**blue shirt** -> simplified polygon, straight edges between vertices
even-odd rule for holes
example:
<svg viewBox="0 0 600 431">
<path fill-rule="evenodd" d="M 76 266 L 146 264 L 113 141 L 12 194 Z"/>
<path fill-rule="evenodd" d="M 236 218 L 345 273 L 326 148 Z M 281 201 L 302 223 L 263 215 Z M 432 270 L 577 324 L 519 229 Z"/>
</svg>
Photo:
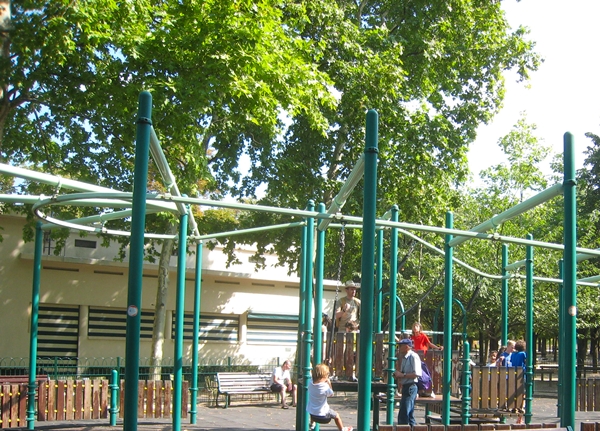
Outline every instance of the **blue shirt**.
<svg viewBox="0 0 600 431">
<path fill-rule="evenodd" d="M 516 367 L 521 366 L 524 370 L 526 367 L 526 353 L 524 352 L 513 351 L 510 360 L 511 366 Z"/>
</svg>

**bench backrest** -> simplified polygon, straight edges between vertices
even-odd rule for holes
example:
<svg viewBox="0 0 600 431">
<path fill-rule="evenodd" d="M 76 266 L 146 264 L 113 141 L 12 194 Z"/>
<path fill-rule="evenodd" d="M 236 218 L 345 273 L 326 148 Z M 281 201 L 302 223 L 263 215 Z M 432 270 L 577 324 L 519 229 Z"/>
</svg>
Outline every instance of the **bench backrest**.
<svg viewBox="0 0 600 431">
<path fill-rule="evenodd" d="M 269 388 L 270 384 L 271 374 L 259 373 L 233 372 L 223 372 L 221 373 L 217 373 L 217 381 L 218 387 L 221 392 L 229 390 L 255 388 Z"/>
<path fill-rule="evenodd" d="M 522 408 L 524 397 L 524 372 L 522 367 L 486 367 L 474 366 L 472 369 L 472 408 L 487 409 L 509 409 Z"/>
</svg>

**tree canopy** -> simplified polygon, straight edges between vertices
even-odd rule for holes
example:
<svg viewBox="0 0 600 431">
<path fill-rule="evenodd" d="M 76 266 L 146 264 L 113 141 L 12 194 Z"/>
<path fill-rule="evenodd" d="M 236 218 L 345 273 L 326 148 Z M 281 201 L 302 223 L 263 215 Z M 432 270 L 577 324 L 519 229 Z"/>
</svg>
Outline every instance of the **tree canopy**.
<svg viewBox="0 0 600 431">
<path fill-rule="evenodd" d="M 148 89 L 153 95 L 153 124 L 183 194 L 220 197 L 225 194 L 266 205 L 303 208 L 310 199 L 329 205 L 363 152 L 365 112 L 372 107 L 380 113 L 378 215 L 397 203 L 402 221 L 442 226 L 445 211 L 465 206 L 463 224 L 476 223 L 518 199 L 501 191 L 544 188 L 543 177 L 528 170 L 540 155 L 527 151 L 526 123 L 502 144 L 518 164 L 488 173 L 495 190 L 465 196 L 460 189 L 469 180 L 466 155 L 478 126 L 489 121 L 502 106 L 505 76 L 524 81 L 540 62 L 525 28 L 510 29 L 499 1 L 358 1 L 220 0 L 52 1 L 35 0 L 10 4 L 12 15 L 1 21 L 2 54 L 0 58 L 0 160 L 125 191 L 132 189 L 135 119 L 139 91 Z M 256 244 L 259 252 L 272 251 L 295 268 L 300 235 L 289 229 L 235 239 Z M 217 211 L 198 214 L 211 229 L 264 225 L 289 221 L 289 217 L 260 213 L 231 214 Z M 440 259 L 418 250 L 419 262 L 403 268 L 403 283 L 417 294 L 433 284 L 439 273 Z M 360 269 L 360 230 L 347 230 L 342 277 L 349 278 Z M 334 278 L 337 273 L 339 231 L 327 234 L 326 277 Z M 344 206 L 344 214 L 362 213 L 361 183 Z M 475 279 L 460 274 L 466 286 L 464 301 L 469 303 Z M 539 214 L 513 233 L 540 227 Z M 480 260 L 483 266 L 496 266 L 498 257 L 488 255 Z M 407 254 L 412 244 L 409 239 L 401 244 L 400 255 Z M 168 230 L 164 216 L 148 219 Z M 475 245 L 464 253 L 476 259 L 478 251 Z M 233 251 L 233 240 L 224 240 L 228 250 Z M 473 210 L 483 202 L 489 206 L 484 210 Z"/>
</svg>

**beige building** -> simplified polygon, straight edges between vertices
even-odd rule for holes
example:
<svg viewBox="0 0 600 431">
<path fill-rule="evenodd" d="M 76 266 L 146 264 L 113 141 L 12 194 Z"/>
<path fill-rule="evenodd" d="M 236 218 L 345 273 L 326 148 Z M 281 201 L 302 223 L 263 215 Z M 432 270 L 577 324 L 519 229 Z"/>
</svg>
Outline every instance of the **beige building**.
<svg viewBox="0 0 600 431">
<path fill-rule="evenodd" d="M 240 249 L 236 251 L 241 264 L 226 267 L 226 257 L 220 248 L 210 251 L 204 247 L 202 265 L 199 361 L 201 365 L 224 364 L 230 361 L 236 364 L 263 364 L 294 357 L 296 349 L 299 279 L 287 275 L 289 269 L 275 266 L 277 256 L 265 256 L 266 269 L 256 271 L 251 250 Z M 128 288 L 128 263 L 116 261 L 118 247 L 102 247 L 100 239 L 93 235 L 82 237 L 76 232 L 72 232 L 59 256 L 54 255 L 54 243 L 44 240 L 41 276 L 38 357 L 68 357 L 100 362 L 105 358 L 123 358 L 125 354 L 126 308 Z M 23 217 L 0 215 L 3 240 L 0 244 L 0 313 L 4 335 L 0 339 L 0 358 L 29 358 L 34 247 L 33 242 L 25 243 L 22 238 L 22 230 L 25 222 Z M 142 302 L 142 323 L 140 345 L 140 358 L 143 363 L 150 353 L 157 285 L 157 264 L 146 263 L 144 268 Z M 195 255 L 188 256 L 186 275 L 184 347 L 184 363 L 191 363 L 192 329 L 195 277 Z M 172 267 L 165 330 L 164 357 L 168 363 L 174 348 L 173 336 L 175 324 L 176 260 L 175 255 L 170 263 Z M 331 312 L 336 286 L 335 282 L 325 281 L 323 311 Z"/>
</svg>

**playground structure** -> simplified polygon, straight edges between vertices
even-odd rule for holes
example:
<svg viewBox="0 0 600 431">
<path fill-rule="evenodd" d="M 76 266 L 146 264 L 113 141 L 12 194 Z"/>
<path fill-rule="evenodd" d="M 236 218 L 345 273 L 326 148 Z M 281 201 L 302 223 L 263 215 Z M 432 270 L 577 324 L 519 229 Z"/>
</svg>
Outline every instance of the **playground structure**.
<svg viewBox="0 0 600 431">
<path fill-rule="evenodd" d="M 383 237 L 383 228 L 391 231 L 390 298 L 396 298 L 398 239 L 400 233 L 418 238 L 409 231 L 429 232 L 445 235 L 445 250 L 426 245 L 445 256 L 444 321 L 444 346 L 442 378 L 442 419 L 448 421 L 450 412 L 452 313 L 453 306 L 452 283 L 454 263 L 471 268 L 453 257 L 453 248 L 470 239 L 494 240 L 528 247 L 526 262 L 509 265 L 507 247 L 503 249 L 503 274 L 499 276 L 474 271 L 484 276 L 502 281 L 502 340 L 507 339 L 508 293 L 509 271 L 525 265 L 527 289 L 527 353 L 526 421 L 531 420 L 533 324 L 533 247 L 542 247 L 564 251 L 563 273 L 561 279 L 543 280 L 562 284 L 560 301 L 561 367 L 559 378 L 561 386 L 561 426 L 574 426 L 575 396 L 575 354 L 576 284 L 596 285 L 588 280 L 577 282 L 576 277 L 577 251 L 588 257 L 600 255 L 598 250 L 576 249 L 575 178 L 572 135 L 565 134 L 565 178 L 563 184 L 557 185 L 470 231 L 454 230 L 452 213 L 447 214 L 445 228 L 417 225 L 398 221 L 398 208 L 392 208 L 390 220 L 376 218 L 378 121 L 376 111 L 367 113 L 365 152 L 328 212 L 321 203 L 316 212 L 311 201 L 305 210 L 297 210 L 212 201 L 181 196 L 161 150 L 151 124 L 151 95 L 142 91 L 138 116 L 134 192 L 126 193 L 98 188 L 50 198 L 14 196 L 0 196 L 0 201 L 33 203 L 35 215 L 49 224 L 37 224 L 32 297 L 29 401 L 27 411 L 28 428 L 33 429 L 34 415 L 37 308 L 39 298 L 42 230 L 58 226 L 116 235 L 131 235 L 127 330 L 124 420 L 124 429 L 135 431 L 137 427 L 137 410 L 140 315 L 140 299 L 144 238 L 172 238 L 166 234 L 145 234 L 145 216 L 148 212 L 169 211 L 180 216 L 179 242 L 184 245 L 189 240 L 197 242 L 197 257 L 202 254 L 202 241 L 217 235 L 200 236 L 187 205 L 203 205 L 271 212 L 302 217 L 303 222 L 251 229 L 255 231 L 280 228 L 302 227 L 302 241 L 300 272 L 301 281 L 298 337 L 300 355 L 299 374 L 307 381 L 311 367 L 311 351 L 315 363 L 322 360 L 322 342 L 315 328 L 319 327 L 322 307 L 324 239 L 327 227 L 359 227 L 363 229 L 362 262 L 362 308 L 358 372 L 358 431 L 370 430 L 369 415 L 373 362 L 373 335 L 375 331 L 372 309 L 380 318 L 382 301 L 375 298 L 375 277 L 364 277 L 375 272 L 375 240 Z M 491 228 L 561 193 L 565 196 L 564 245 L 484 233 Z M 185 265 L 178 265 L 177 302 L 175 341 L 175 365 L 173 411 L 181 411 L 183 324 L 183 295 Z M 68 204 L 120 208 L 124 210 L 79 220 L 58 220 L 42 212 L 47 206 Z M 395 362 L 395 319 L 390 319 L 388 348 L 387 423 L 393 423 L 393 396 L 395 389 L 392 376 Z M 364 208 L 362 218 L 338 214 L 354 186 L 364 173 Z M 150 150 L 169 188 L 170 194 L 146 195 L 148 160 Z M 132 217 L 131 233 L 86 226 L 108 218 Z M 299 403 L 296 428 L 304 431 L 308 430 L 308 415 L 305 411 L 306 385 L 299 385 Z M 196 265 L 194 344 L 192 351 L 197 355 L 198 318 L 200 306 L 200 265 Z M 0 172 L 24 177 L 25 173 L 7 166 L 0 166 Z M 175 414 L 173 418 L 173 430 L 181 430 L 181 417 Z M 389 316 L 396 316 L 396 300 L 389 300 Z M 193 401 L 189 419 L 195 424 L 197 407 Z M 179 259 L 184 261 L 186 247 L 179 247 Z M 29 179 L 43 181 L 43 174 L 32 174 Z M 195 399 L 196 383 L 191 386 L 191 400 Z M 315 230 L 317 254 L 314 262 L 312 252 L 315 247 Z M 218 235 L 234 235 L 243 232 L 225 232 Z M 69 188 L 68 179 L 61 186 Z M 193 368 L 198 369 L 196 356 Z M 193 232 L 188 236 L 188 225 Z M 313 299 L 313 274 L 315 282 Z"/>
</svg>

